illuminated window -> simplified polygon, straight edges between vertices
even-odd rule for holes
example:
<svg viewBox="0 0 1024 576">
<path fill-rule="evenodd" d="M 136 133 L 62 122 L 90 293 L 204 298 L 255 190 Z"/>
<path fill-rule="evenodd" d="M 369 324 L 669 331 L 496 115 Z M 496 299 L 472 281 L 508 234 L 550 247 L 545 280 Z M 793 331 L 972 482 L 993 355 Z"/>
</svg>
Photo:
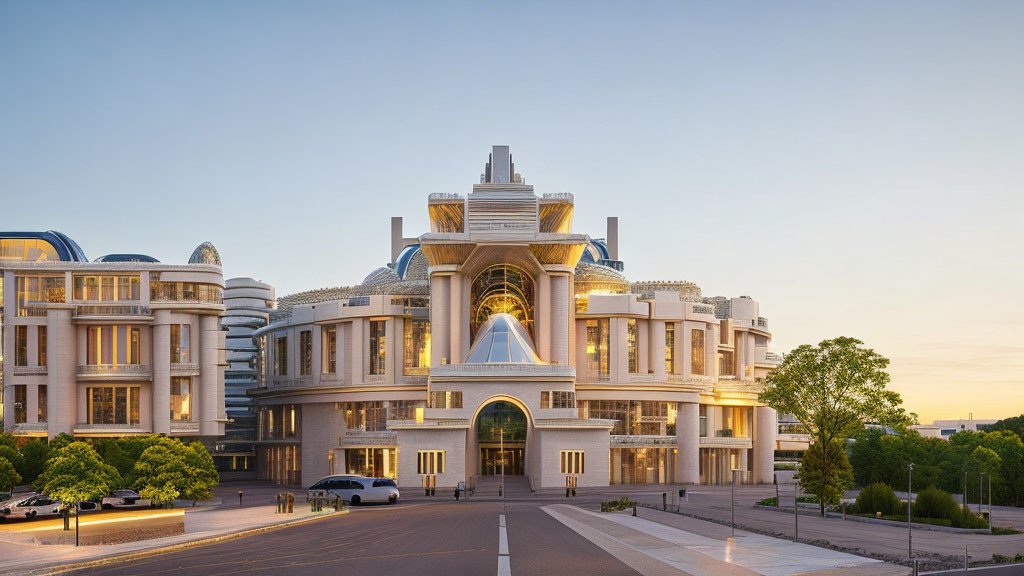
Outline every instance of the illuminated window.
<svg viewBox="0 0 1024 576">
<path fill-rule="evenodd" d="M 667 374 L 671 374 L 675 373 L 675 324 L 673 323 L 666 324 L 665 339 L 665 365 Z"/>
<path fill-rule="evenodd" d="M 418 452 L 417 474 L 423 475 L 430 474 L 443 474 L 445 471 L 445 450 L 422 450 Z"/>
<path fill-rule="evenodd" d="M 735 376 L 734 352 L 730 351 L 722 351 L 718 353 L 719 363 L 719 375 L 724 376 Z"/>
<path fill-rule="evenodd" d="M 102 386 L 87 388 L 87 412 L 89 424 L 108 424 L 139 425 L 140 387 L 136 386 Z"/>
<path fill-rule="evenodd" d="M 586 350 L 588 374 L 601 379 L 607 378 L 609 374 L 609 319 L 594 319 L 586 321 L 586 335 L 587 339 Z"/>
<path fill-rule="evenodd" d="M 87 339 L 86 346 L 87 357 L 85 362 L 89 365 L 119 365 L 130 364 L 137 365 L 141 363 L 140 352 L 140 342 L 141 334 L 140 329 L 124 325 L 105 325 L 103 326 L 89 326 L 86 330 Z"/>
<path fill-rule="evenodd" d="M 28 330 L 28 326 L 24 325 L 15 326 L 16 355 L 15 358 L 15 366 L 28 366 L 28 350 L 27 348 L 28 338 L 27 334 Z"/>
<path fill-rule="evenodd" d="M 345 402 L 340 405 L 345 414 L 346 429 L 353 430 L 376 431 L 386 431 L 387 407 L 383 401 L 366 401 L 364 402 Z"/>
<path fill-rule="evenodd" d="M 705 375 L 705 331 L 702 329 L 692 329 L 691 334 L 691 348 L 690 352 L 691 358 L 691 373 L 694 375 Z"/>
<path fill-rule="evenodd" d="M 27 422 L 27 385 L 14 385 L 14 422 L 17 424 Z"/>
<path fill-rule="evenodd" d="M 170 345 L 171 363 L 190 363 L 190 325 L 186 324 L 174 324 L 170 326 L 171 336 Z"/>
<path fill-rule="evenodd" d="M 668 436 L 675 435 L 677 410 L 675 403 L 655 401 L 595 400 L 586 401 L 585 412 L 589 418 L 594 418 L 616 420 L 611 435 L 643 435 Z M 581 412 L 585 411 L 582 401 L 581 404 Z"/>
<path fill-rule="evenodd" d="M 158 302 L 188 302 L 221 304 L 223 300 L 223 290 L 219 285 L 188 282 L 163 282 L 159 280 L 159 274 L 153 273 L 150 280 L 151 301 Z"/>
<path fill-rule="evenodd" d="M 638 328 L 636 319 L 629 319 L 627 322 L 627 340 L 628 370 L 629 373 L 638 373 Z"/>
<path fill-rule="evenodd" d="M 275 374 L 276 375 L 286 376 L 288 372 L 288 355 L 287 336 L 276 338 L 276 346 L 274 358 Z"/>
<path fill-rule="evenodd" d="M 407 319 L 404 323 L 404 353 L 403 372 L 407 375 L 425 375 L 429 374 L 430 358 L 430 321 Z"/>
<path fill-rule="evenodd" d="M 44 316 L 46 312 L 38 309 L 29 310 L 27 306 L 31 302 L 61 303 L 65 302 L 64 287 L 64 276 L 18 276 L 16 280 L 17 316 Z"/>
<path fill-rule="evenodd" d="M 384 375 L 386 372 L 386 321 L 382 320 L 373 320 L 369 322 L 370 331 L 369 338 L 370 355 L 369 360 L 369 374 L 374 375 Z"/>
<path fill-rule="evenodd" d="M 323 351 L 322 368 L 322 372 L 326 374 L 336 374 L 337 370 L 337 330 L 336 325 L 322 328 L 322 345 Z"/>
<path fill-rule="evenodd" d="M 573 391 L 541 391 L 541 408 L 552 409 L 571 409 L 576 407 L 574 395 Z"/>
<path fill-rule="evenodd" d="M 141 330 L 138 328 L 131 328 L 130 333 L 129 356 L 128 360 L 129 364 L 139 365 L 141 362 Z"/>
<path fill-rule="evenodd" d="M 462 400 L 462 391 L 431 391 L 428 396 L 428 407 L 442 409 L 461 409 L 463 405 Z"/>
<path fill-rule="evenodd" d="M 580 450 L 562 450 L 560 453 L 560 461 L 561 463 L 560 470 L 562 474 L 584 474 L 584 451 Z"/>
<path fill-rule="evenodd" d="M 81 301 L 140 301 L 140 278 L 136 275 L 74 275 L 73 280 L 73 299 Z"/>
<path fill-rule="evenodd" d="M 417 408 L 423 409 L 425 402 L 421 400 L 402 400 L 394 401 L 389 402 L 390 419 L 395 420 L 415 420 Z"/>
<path fill-rule="evenodd" d="M 172 421 L 186 421 L 191 420 L 191 379 L 187 377 L 172 377 L 170 385 L 170 417 Z"/>
<path fill-rule="evenodd" d="M 300 331 L 300 375 L 310 375 L 312 372 L 312 332 L 309 330 Z"/>
<path fill-rule="evenodd" d="M 47 385 L 43 384 L 38 386 L 37 391 L 37 421 L 41 423 L 47 423 Z"/>
<path fill-rule="evenodd" d="M 0 260 L 18 260 L 30 262 L 59 261 L 60 258 L 55 248 L 48 242 L 42 239 L 22 238 L 12 238 L 10 239 L 0 239 Z"/>
<path fill-rule="evenodd" d="M 533 323 L 534 283 L 532 277 L 523 270 L 515 266 L 507 264 L 498 264 L 486 268 L 474 278 L 471 289 L 471 318 L 470 322 L 471 340 L 475 339 L 477 329 L 493 315 L 499 313 L 507 313 L 516 318 L 533 338 Z"/>
</svg>

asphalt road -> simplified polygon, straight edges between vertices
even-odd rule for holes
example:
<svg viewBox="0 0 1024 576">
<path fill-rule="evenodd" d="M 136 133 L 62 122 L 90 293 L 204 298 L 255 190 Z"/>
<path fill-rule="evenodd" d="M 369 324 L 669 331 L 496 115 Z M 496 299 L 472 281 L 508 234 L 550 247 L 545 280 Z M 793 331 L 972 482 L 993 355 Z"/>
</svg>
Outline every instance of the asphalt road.
<svg viewBox="0 0 1024 576">
<path fill-rule="evenodd" d="M 429 576 L 480 575 L 498 574 L 499 516 L 505 513 L 511 570 L 516 576 L 584 573 L 590 576 L 629 576 L 637 573 L 539 509 L 544 502 L 462 502 L 456 503 L 412 503 L 389 506 L 354 507 L 349 514 L 215 544 L 154 557 L 131 563 L 114 564 L 75 572 L 93 575 L 153 575 L 178 574 L 223 576 L 247 573 L 313 575 L 336 573 L 390 576 L 409 574 Z"/>
</svg>

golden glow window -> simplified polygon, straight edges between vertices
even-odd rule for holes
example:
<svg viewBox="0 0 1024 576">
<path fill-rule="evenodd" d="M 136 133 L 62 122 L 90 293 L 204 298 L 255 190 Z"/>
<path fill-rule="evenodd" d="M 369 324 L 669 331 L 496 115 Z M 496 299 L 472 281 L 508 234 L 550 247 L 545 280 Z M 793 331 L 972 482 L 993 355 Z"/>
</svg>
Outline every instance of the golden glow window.
<svg viewBox="0 0 1024 576">
<path fill-rule="evenodd" d="M 735 370 L 734 353 L 731 351 L 723 351 L 718 353 L 719 363 L 719 375 L 724 376 L 735 376 Z"/>
<path fill-rule="evenodd" d="M 585 474 L 585 453 L 581 450 L 562 450 L 560 453 L 560 470 L 562 474 Z"/>
<path fill-rule="evenodd" d="M 151 302 L 187 302 L 221 304 L 223 300 L 223 290 L 219 285 L 190 282 L 160 282 L 158 274 L 152 274 L 150 282 Z"/>
<path fill-rule="evenodd" d="M 140 278 L 136 275 L 74 275 L 73 280 L 73 299 L 79 301 L 140 301 Z"/>
<path fill-rule="evenodd" d="M 574 392 L 570 391 L 541 391 L 541 408 L 550 409 L 571 409 L 576 407 L 575 401 Z"/>
<path fill-rule="evenodd" d="M 274 358 L 275 375 L 287 376 L 288 372 L 288 345 L 286 336 L 276 338 L 276 344 Z"/>
<path fill-rule="evenodd" d="M 89 424 L 106 424 L 139 425 L 140 387 L 136 386 L 101 386 L 87 388 L 87 412 Z"/>
<path fill-rule="evenodd" d="M 386 321 L 382 320 L 371 320 L 369 324 L 370 333 L 369 338 L 370 357 L 369 358 L 369 374 L 374 375 L 384 375 L 386 372 Z"/>
<path fill-rule="evenodd" d="M 417 474 L 423 475 L 432 474 L 443 474 L 445 471 L 445 450 L 422 450 L 417 452 Z"/>
<path fill-rule="evenodd" d="M 86 349 L 87 353 L 86 364 L 91 365 L 119 365 L 130 364 L 137 365 L 141 363 L 140 350 L 141 329 L 125 325 L 105 325 L 87 327 L 87 338 Z"/>
<path fill-rule="evenodd" d="M 17 316 L 44 316 L 45 312 L 37 309 L 29 310 L 26 306 L 32 302 L 61 303 L 65 301 L 64 286 L 65 288 L 64 276 L 18 276 L 16 280 Z"/>
<path fill-rule="evenodd" d="M 14 385 L 14 422 L 17 424 L 27 422 L 27 385 Z"/>
<path fill-rule="evenodd" d="M 12 238 L 10 239 L 0 239 L 0 260 L 17 260 L 31 262 L 60 261 L 60 258 L 55 248 L 48 242 L 41 239 L 23 238 Z"/>
<path fill-rule="evenodd" d="M 191 420 L 192 394 L 191 383 L 191 379 L 187 377 L 171 377 L 170 404 L 170 419 L 173 421 L 186 421 Z"/>
<path fill-rule="evenodd" d="M 705 331 L 702 329 L 692 329 L 691 334 L 691 373 L 694 375 L 705 375 Z"/>
<path fill-rule="evenodd" d="M 463 405 L 462 400 L 462 391 L 431 391 L 428 396 L 428 407 L 432 408 L 447 409 L 461 409 Z"/>
<path fill-rule="evenodd" d="M 45 325 L 37 326 L 37 366 L 47 366 L 47 328 Z"/>
<path fill-rule="evenodd" d="M 170 339 L 170 345 L 171 363 L 187 363 L 191 362 L 190 347 L 190 324 L 174 324 L 169 327 L 171 332 Z"/>
<path fill-rule="evenodd" d="M 587 341 L 586 348 L 587 366 L 588 374 L 599 379 L 607 378 L 609 374 L 609 319 L 594 319 L 586 321 L 586 335 Z"/>
<path fill-rule="evenodd" d="M 673 323 L 666 324 L 665 339 L 665 365 L 667 374 L 672 374 L 676 372 L 675 359 L 675 324 Z"/>
<path fill-rule="evenodd" d="M 407 375 L 425 375 L 429 374 L 430 358 L 430 321 L 407 319 L 404 323 L 404 352 L 403 373 Z"/>
<path fill-rule="evenodd" d="M 322 346 L 323 350 L 322 367 L 323 374 L 336 374 L 337 370 L 337 330 L 336 325 L 322 328 Z"/>
<path fill-rule="evenodd" d="M 15 326 L 15 337 L 16 347 L 15 366 L 28 366 L 28 351 L 27 347 L 28 339 L 28 326 L 24 325 Z"/>
<path fill-rule="evenodd" d="M 37 391 L 37 421 L 40 423 L 47 423 L 47 385 L 43 384 L 38 386 Z"/>
<path fill-rule="evenodd" d="M 312 334 L 311 330 L 300 331 L 300 375 L 310 375 L 312 372 Z"/>
<path fill-rule="evenodd" d="M 638 373 L 638 328 L 636 319 L 629 319 L 627 322 L 627 340 L 628 370 L 629 373 Z"/>
</svg>

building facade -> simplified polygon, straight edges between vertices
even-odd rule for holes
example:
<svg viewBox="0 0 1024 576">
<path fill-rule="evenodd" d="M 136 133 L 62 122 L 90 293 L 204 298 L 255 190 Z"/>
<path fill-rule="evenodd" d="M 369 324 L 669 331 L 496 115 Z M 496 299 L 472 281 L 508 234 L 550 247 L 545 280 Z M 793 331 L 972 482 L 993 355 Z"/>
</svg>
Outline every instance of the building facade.
<svg viewBox="0 0 1024 576">
<path fill-rule="evenodd" d="M 0 233 L 0 307 L 2 334 L 3 429 L 18 436 L 53 437 L 63 432 L 78 437 L 104 437 L 154 433 L 210 439 L 224 434 L 224 335 L 218 322 L 224 311 L 221 263 L 215 248 L 207 242 L 198 247 L 187 265 L 167 265 L 140 254 L 112 254 L 89 262 L 80 248 L 68 237 L 56 232 L 35 233 Z"/>
<path fill-rule="evenodd" d="M 260 373 L 257 391 L 258 477 L 277 483 L 308 485 L 327 474 L 348 472 L 396 478 L 401 487 L 419 486 L 428 475 L 441 487 L 501 472 L 527 476 L 535 488 L 563 487 L 570 476 L 580 487 L 627 483 L 728 483 L 734 473 L 741 483 L 772 483 L 778 427 L 775 411 L 758 403 L 759 381 L 781 360 L 769 351 L 771 334 L 755 300 L 748 297 L 708 299 L 690 282 L 630 282 L 618 257 L 618 221 L 611 217 L 603 240 L 572 231 L 574 199 L 571 194 L 537 194 L 516 172 L 507 147 L 495 146 L 481 179 L 468 195 L 431 194 L 426 202 L 432 229 L 416 238 L 404 238 L 400 219 L 392 220 L 390 264 L 371 272 L 359 286 L 316 290 L 280 298 L 270 325 L 256 332 Z"/>
</svg>

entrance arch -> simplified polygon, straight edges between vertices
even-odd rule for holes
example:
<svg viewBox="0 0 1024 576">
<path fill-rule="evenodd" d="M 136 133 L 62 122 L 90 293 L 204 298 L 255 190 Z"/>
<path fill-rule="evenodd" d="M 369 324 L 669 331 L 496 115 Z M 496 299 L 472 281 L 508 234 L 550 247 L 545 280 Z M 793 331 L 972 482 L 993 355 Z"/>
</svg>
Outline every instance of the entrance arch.
<svg viewBox="0 0 1024 576">
<path fill-rule="evenodd" d="M 481 406 L 477 413 L 473 431 L 476 435 L 478 458 L 477 473 L 483 475 L 525 475 L 525 458 L 529 419 L 526 413 L 519 403 L 508 399 L 495 399 Z"/>
</svg>

